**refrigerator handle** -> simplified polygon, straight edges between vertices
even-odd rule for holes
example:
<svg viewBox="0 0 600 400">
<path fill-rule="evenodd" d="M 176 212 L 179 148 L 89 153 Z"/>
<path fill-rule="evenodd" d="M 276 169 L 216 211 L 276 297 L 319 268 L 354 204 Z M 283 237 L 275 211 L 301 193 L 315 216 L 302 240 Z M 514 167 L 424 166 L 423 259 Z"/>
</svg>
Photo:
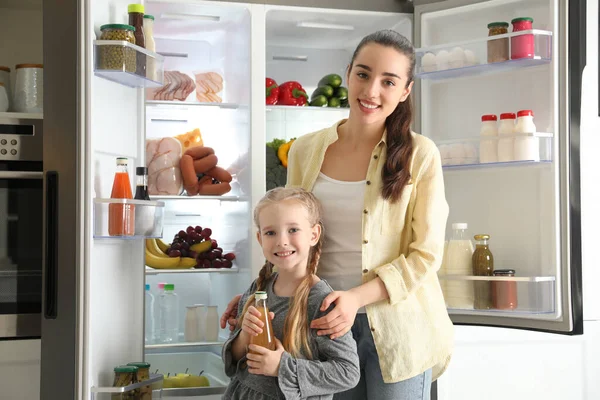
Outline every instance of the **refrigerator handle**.
<svg viewBox="0 0 600 400">
<path fill-rule="evenodd" d="M 46 239 L 45 248 L 45 280 L 44 317 L 47 319 L 57 319 L 57 295 L 58 289 L 57 285 L 58 251 L 58 171 L 48 171 L 46 174 L 46 230 L 45 235 Z"/>
</svg>

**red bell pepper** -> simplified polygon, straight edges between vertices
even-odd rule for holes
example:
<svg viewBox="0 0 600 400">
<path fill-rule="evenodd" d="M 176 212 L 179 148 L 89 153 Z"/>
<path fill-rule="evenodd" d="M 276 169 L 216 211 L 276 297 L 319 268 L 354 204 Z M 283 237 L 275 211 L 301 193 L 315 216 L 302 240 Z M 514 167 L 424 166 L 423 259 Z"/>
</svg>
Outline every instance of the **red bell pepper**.
<svg viewBox="0 0 600 400">
<path fill-rule="evenodd" d="M 278 104 L 282 105 L 299 106 L 303 106 L 307 104 L 308 97 L 305 90 L 302 88 L 301 84 L 295 81 L 289 81 L 284 83 L 279 86 L 279 95 Z"/>
<path fill-rule="evenodd" d="M 269 105 L 273 105 L 277 104 L 280 90 L 278 86 L 274 80 L 270 78 L 266 77 L 266 104 Z"/>
</svg>

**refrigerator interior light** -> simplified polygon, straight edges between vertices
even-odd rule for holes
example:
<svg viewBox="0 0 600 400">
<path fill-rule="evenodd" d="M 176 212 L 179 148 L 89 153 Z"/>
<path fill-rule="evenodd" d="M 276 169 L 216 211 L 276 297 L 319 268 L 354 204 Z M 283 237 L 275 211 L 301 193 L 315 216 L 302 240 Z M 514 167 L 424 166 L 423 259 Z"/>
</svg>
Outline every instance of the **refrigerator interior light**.
<svg viewBox="0 0 600 400">
<path fill-rule="evenodd" d="M 160 16 L 161 19 L 166 19 L 189 20 L 197 20 L 206 21 L 219 22 L 221 18 L 220 16 L 206 15 L 189 14 L 173 13 L 162 13 Z"/>
<path fill-rule="evenodd" d="M 296 26 L 298 27 L 309 28 L 327 29 L 338 30 L 346 30 L 351 31 L 355 29 L 353 25 L 346 25 L 331 23 L 312 22 L 306 21 L 298 22 Z"/>
</svg>

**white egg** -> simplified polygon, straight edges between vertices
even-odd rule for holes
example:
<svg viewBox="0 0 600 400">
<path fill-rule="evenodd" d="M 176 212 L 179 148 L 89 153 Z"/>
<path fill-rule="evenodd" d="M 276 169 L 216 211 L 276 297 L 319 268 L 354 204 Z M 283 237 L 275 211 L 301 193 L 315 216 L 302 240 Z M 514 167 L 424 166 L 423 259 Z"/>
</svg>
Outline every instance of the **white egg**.
<svg viewBox="0 0 600 400">
<path fill-rule="evenodd" d="M 451 68 L 459 68 L 463 67 L 466 63 L 466 57 L 464 52 L 462 48 L 458 47 L 455 47 L 451 52 L 449 56 L 449 64 Z"/>
<path fill-rule="evenodd" d="M 433 53 L 428 52 L 423 56 L 421 60 L 422 68 L 423 72 L 431 72 L 436 70 L 437 69 L 436 62 L 437 64 L 436 57 Z"/>
<path fill-rule="evenodd" d="M 475 65 L 479 64 L 479 62 L 476 56 L 473 51 L 467 49 L 464 52 L 466 59 L 467 66 L 468 65 Z"/>
<path fill-rule="evenodd" d="M 442 50 L 437 53 L 436 57 L 437 63 L 437 69 L 439 70 L 443 70 L 448 69 L 449 57 L 450 56 L 447 50 Z"/>
</svg>

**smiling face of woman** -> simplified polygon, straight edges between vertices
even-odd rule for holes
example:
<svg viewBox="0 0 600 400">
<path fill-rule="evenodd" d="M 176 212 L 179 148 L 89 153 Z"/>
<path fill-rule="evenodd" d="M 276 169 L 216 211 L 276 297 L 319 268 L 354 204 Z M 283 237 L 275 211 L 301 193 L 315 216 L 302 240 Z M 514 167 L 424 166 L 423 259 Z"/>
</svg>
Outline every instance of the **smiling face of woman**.
<svg viewBox="0 0 600 400">
<path fill-rule="evenodd" d="M 410 65 L 410 61 L 408 57 L 392 47 L 382 45 L 375 43 L 369 43 L 360 50 L 348 72 L 348 98 L 351 115 L 366 124 L 384 123 L 386 118 L 394 111 L 399 103 L 406 100 L 412 88 L 412 82 L 408 82 L 408 76 Z"/>
</svg>

